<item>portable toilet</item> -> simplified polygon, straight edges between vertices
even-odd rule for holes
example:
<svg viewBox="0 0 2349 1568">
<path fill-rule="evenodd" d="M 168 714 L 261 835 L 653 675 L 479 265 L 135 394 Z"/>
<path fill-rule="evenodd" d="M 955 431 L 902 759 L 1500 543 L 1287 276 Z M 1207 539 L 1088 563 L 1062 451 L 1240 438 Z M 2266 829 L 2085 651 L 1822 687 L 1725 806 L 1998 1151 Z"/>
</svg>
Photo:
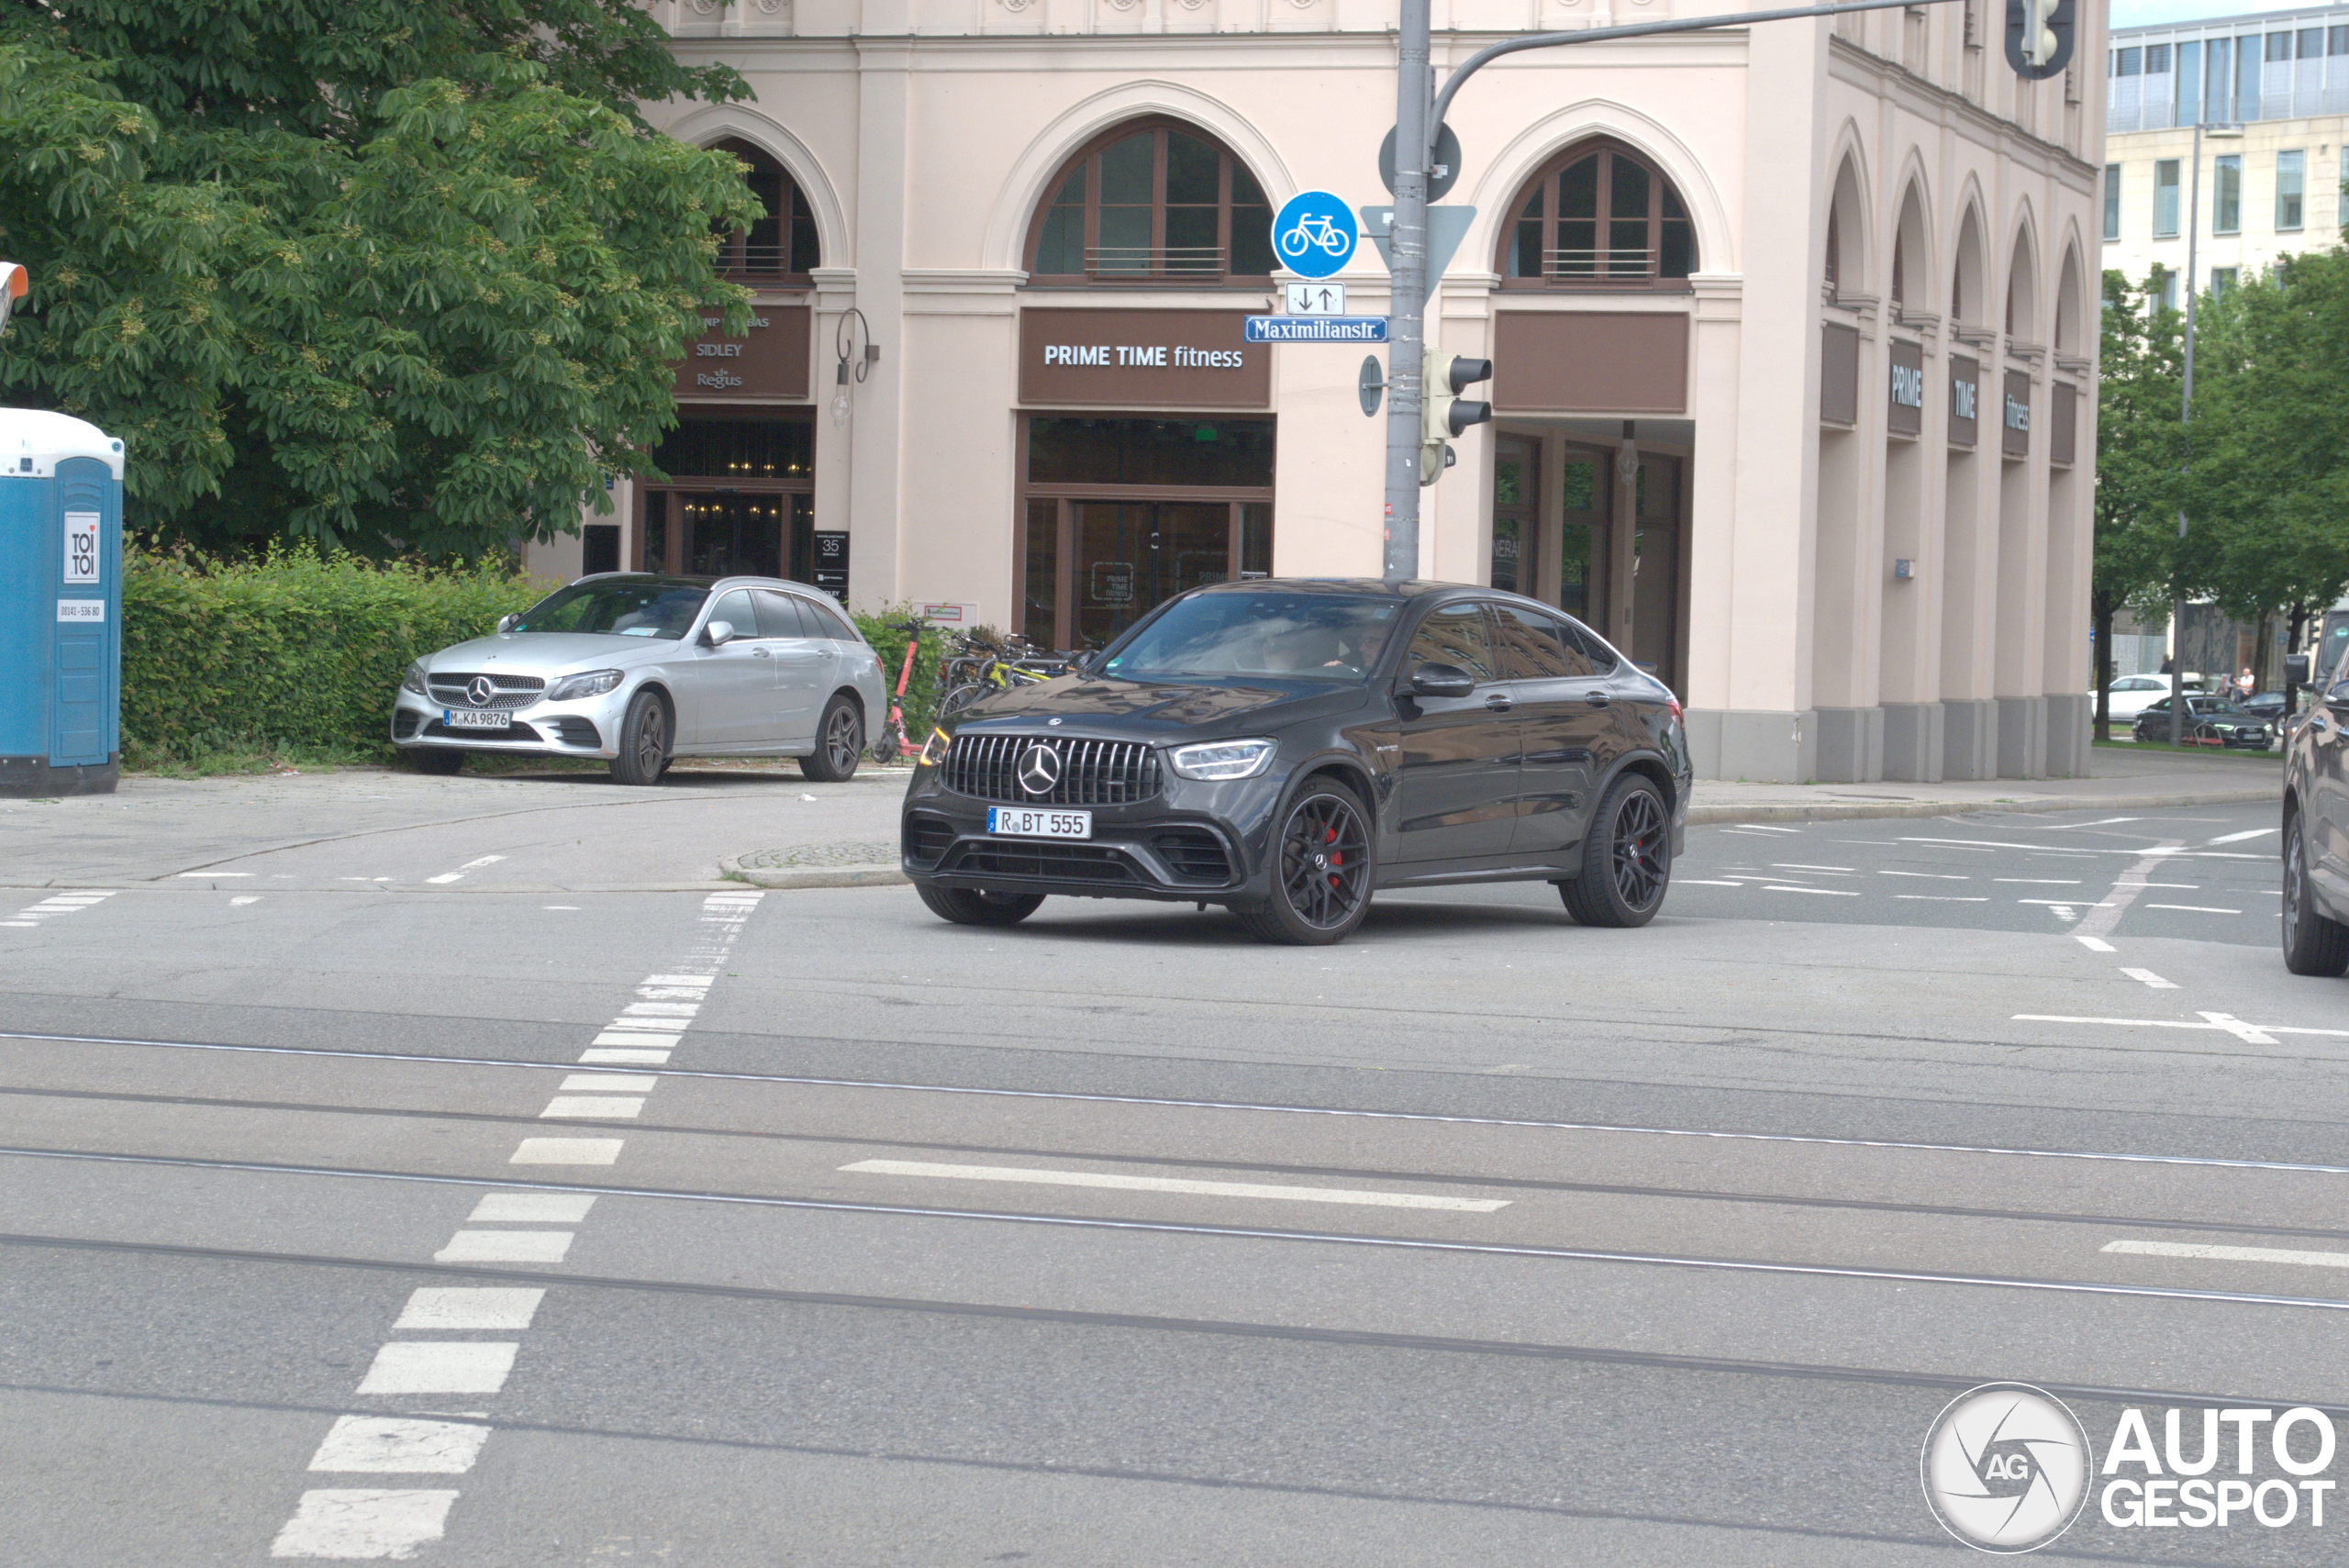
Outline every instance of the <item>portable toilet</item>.
<svg viewBox="0 0 2349 1568">
<path fill-rule="evenodd" d="M 53 412 L 0 409 L 0 795 L 45 796 L 113 792 L 119 773 L 122 443 L 83 420 Z"/>
</svg>

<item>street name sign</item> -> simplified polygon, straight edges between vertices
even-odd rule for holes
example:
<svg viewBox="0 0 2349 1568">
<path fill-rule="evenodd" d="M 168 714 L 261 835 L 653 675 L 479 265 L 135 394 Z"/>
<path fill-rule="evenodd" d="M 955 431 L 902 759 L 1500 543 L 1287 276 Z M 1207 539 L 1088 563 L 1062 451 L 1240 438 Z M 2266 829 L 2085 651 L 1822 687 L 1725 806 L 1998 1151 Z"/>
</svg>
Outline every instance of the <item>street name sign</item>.
<svg viewBox="0 0 2349 1568">
<path fill-rule="evenodd" d="M 1243 340 L 1251 343 L 1319 342 L 1373 343 L 1388 341 L 1388 322 L 1386 317 L 1367 317 L 1283 316 L 1248 316 L 1243 318 Z"/>
</svg>

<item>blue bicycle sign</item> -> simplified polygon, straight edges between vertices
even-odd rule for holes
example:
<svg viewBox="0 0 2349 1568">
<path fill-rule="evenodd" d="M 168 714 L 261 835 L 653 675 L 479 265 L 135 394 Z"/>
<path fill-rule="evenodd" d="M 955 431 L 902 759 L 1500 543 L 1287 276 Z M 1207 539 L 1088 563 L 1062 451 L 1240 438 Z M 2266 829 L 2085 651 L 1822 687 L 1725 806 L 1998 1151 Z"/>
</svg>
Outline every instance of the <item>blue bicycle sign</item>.
<svg viewBox="0 0 2349 1568">
<path fill-rule="evenodd" d="M 1327 191 L 1308 190 L 1292 196 L 1278 211 L 1272 225 L 1272 239 L 1282 266 L 1305 278 L 1323 278 L 1336 273 L 1353 258 L 1360 234 L 1353 212 L 1342 199 Z"/>
</svg>

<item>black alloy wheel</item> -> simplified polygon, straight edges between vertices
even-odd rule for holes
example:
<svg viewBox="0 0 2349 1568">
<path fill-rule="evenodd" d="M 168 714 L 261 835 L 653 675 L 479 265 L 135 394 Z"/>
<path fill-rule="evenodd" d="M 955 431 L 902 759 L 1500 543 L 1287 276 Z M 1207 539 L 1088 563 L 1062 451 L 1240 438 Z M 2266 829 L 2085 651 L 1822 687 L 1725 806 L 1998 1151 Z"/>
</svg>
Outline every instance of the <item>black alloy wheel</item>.
<svg viewBox="0 0 2349 1568">
<path fill-rule="evenodd" d="M 1584 841 L 1583 868 L 1578 876 L 1558 884 L 1565 909 L 1577 923 L 1593 927 L 1631 928 L 1646 925 L 1660 908 L 1668 887 L 1671 852 L 1668 811 L 1655 784 L 1637 773 L 1620 775 L 1602 796 Z"/>
<path fill-rule="evenodd" d="M 1272 896 L 1266 906 L 1236 911 L 1245 928 L 1260 940 L 1292 945 L 1326 945 L 1344 940 L 1364 919 L 1372 898 L 1374 865 L 1368 814 L 1353 791 L 1331 778 L 1322 777 L 1310 781 L 1293 800 L 1276 842 Z"/>
<path fill-rule="evenodd" d="M 1024 920 L 1042 904 L 1045 895 L 940 887 L 917 883 L 917 892 L 925 905 L 935 914 L 952 923 L 987 927 L 1008 927 Z"/>
<path fill-rule="evenodd" d="M 410 749 L 406 754 L 409 764 L 416 771 L 426 774 L 449 775 L 461 772 L 464 762 L 464 752 L 444 748 Z"/>
<path fill-rule="evenodd" d="M 668 766 L 671 738 L 671 711 L 658 693 L 640 690 L 630 702 L 620 729 L 618 753 L 609 765 L 612 778 L 625 785 L 651 785 L 657 783 Z"/>
<path fill-rule="evenodd" d="M 818 728 L 817 751 L 799 760 L 804 776 L 815 782 L 842 782 L 853 777 L 864 749 L 862 714 L 855 702 L 844 694 L 835 694 L 827 704 Z"/>
<path fill-rule="evenodd" d="M 2349 972 L 2349 927 L 2327 917 L 2312 906 L 2307 872 L 2305 841 L 2300 820 L 2297 814 L 2285 826 L 2283 850 L 2283 891 L 2280 932 L 2283 953 L 2288 969 L 2295 974 L 2332 977 Z"/>
</svg>

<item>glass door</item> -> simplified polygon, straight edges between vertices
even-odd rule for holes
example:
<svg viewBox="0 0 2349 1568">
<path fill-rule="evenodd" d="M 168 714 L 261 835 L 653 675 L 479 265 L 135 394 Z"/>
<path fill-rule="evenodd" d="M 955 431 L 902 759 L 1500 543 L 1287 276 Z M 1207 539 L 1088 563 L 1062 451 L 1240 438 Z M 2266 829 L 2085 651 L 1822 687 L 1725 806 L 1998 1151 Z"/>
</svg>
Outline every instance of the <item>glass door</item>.
<svg viewBox="0 0 2349 1568">
<path fill-rule="evenodd" d="M 1637 662 L 1668 684 L 1675 684 L 1680 560 L 1679 493 L 1680 464 L 1676 459 L 1642 453 L 1636 480 L 1631 644 L 1627 651 Z"/>
<path fill-rule="evenodd" d="M 1230 578 L 1233 572 L 1233 503 L 1067 502 L 1074 521 L 1073 647 L 1101 647 L 1160 603 L 1189 588 Z"/>
<path fill-rule="evenodd" d="M 1609 505 L 1612 483 L 1609 455 L 1585 449 L 1568 448 L 1561 463 L 1563 523 L 1558 557 L 1558 606 L 1606 636 L 1606 568 L 1608 560 Z"/>
</svg>

